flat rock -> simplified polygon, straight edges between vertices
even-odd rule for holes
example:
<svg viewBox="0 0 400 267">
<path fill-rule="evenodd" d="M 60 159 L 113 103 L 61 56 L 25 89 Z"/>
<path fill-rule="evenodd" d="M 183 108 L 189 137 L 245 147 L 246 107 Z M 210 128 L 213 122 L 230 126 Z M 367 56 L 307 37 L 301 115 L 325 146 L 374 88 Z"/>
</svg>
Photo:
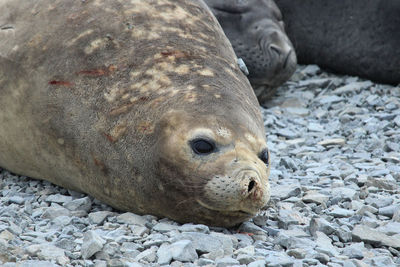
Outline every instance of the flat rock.
<svg viewBox="0 0 400 267">
<path fill-rule="evenodd" d="M 384 233 L 378 231 L 367 226 L 361 225 L 356 225 L 353 230 L 352 232 L 353 238 L 355 241 L 362 241 L 369 244 L 376 246 L 387 246 L 392 247 L 398 249 L 400 248 L 400 235 L 390 236 L 389 236 Z"/>
<path fill-rule="evenodd" d="M 137 215 L 133 213 L 129 212 L 127 212 L 117 216 L 117 222 L 119 223 L 128 224 L 139 225 L 143 226 L 146 224 L 147 220 L 144 216 Z"/>
</svg>

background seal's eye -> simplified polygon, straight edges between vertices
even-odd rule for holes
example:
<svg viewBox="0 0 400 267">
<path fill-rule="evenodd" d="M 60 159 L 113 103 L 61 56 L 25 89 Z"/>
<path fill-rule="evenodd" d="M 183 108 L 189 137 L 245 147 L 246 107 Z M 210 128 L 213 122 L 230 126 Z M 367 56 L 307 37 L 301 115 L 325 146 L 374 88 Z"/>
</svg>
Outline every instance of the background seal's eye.
<svg viewBox="0 0 400 267">
<path fill-rule="evenodd" d="M 191 147 L 194 152 L 199 155 L 206 155 L 211 153 L 215 151 L 216 147 L 214 142 L 212 141 L 201 138 L 190 141 L 190 145 Z"/>
<path fill-rule="evenodd" d="M 263 149 L 259 155 L 259 157 L 264 163 L 268 165 L 269 163 L 269 153 L 268 149 Z"/>
</svg>

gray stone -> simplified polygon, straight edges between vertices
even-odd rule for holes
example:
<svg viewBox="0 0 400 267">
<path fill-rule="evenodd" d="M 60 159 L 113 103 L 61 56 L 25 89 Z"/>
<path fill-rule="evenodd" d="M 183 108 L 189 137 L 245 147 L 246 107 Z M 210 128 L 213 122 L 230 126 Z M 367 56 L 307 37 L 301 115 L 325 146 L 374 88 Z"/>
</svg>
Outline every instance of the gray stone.
<svg viewBox="0 0 400 267">
<path fill-rule="evenodd" d="M 175 260 L 183 262 L 190 262 L 194 261 L 199 258 L 192 244 L 192 241 L 188 240 L 181 240 L 166 246 L 164 243 L 158 250 L 157 253 L 158 261 L 156 261 L 160 264 L 169 264 L 172 259 Z"/>
<path fill-rule="evenodd" d="M 225 267 L 239 265 L 240 263 L 239 261 L 230 257 L 223 257 L 225 258 L 218 259 L 215 261 L 216 265 L 216 267 Z"/>
<path fill-rule="evenodd" d="M 328 255 L 332 257 L 334 257 L 338 255 L 338 252 L 336 248 L 332 245 L 332 241 L 327 235 L 322 232 L 317 231 L 315 234 L 316 235 L 316 239 L 315 241 L 317 246 L 316 250 L 320 252 Z"/>
<path fill-rule="evenodd" d="M 185 224 L 180 227 L 179 228 L 178 230 L 182 232 L 198 232 L 208 234 L 210 231 L 208 226 L 200 224 Z"/>
<path fill-rule="evenodd" d="M 103 246 L 103 245 L 107 242 L 101 238 L 96 232 L 92 231 L 89 231 L 84 234 L 83 239 L 83 243 L 81 249 L 82 259 L 87 259 L 94 255 L 96 253 L 102 250 Z"/>
<path fill-rule="evenodd" d="M 89 212 L 90 209 L 92 204 L 92 203 L 89 197 L 85 197 L 83 198 L 77 199 L 64 203 L 64 205 L 63 206 L 71 211 L 84 210 L 82 211 Z"/>
<path fill-rule="evenodd" d="M 376 230 L 363 225 L 356 225 L 353 230 L 352 232 L 353 236 L 353 240 L 358 241 L 362 241 L 369 244 L 376 246 L 383 246 L 381 245 L 392 247 L 398 249 L 400 248 L 400 235 L 391 236 L 387 236 L 387 235 Z"/>
<path fill-rule="evenodd" d="M 337 218 L 341 218 L 350 217 L 354 215 L 354 211 L 341 208 L 337 207 L 334 207 L 328 211 L 328 214 L 332 216 Z"/>
<path fill-rule="evenodd" d="M 45 210 L 41 217 L 44 219 L 50 219 L 52 220 L 60 216 L 70 216 L 70 211 L 67 209 L 60 206 L 58 207 L 50 207 Z"/>
<path fill-rule="evenodd" d="M 359 243 L 354 243 L 350 245 L 345 247 L 342 252 L 343 254 L 343 255 L 347 256 L 351 259 L 363 259 L 364 257 L 364 251 L 366 250 L 363 242 Z"/>
<path fill-rule="evenodd" d="M 314 191 L 310 191 L 306 193 L 306 194 L 302 199 L 305 203 L 309 203 L 324 204 L 329 200 L 329 196 L 327 195 L 322 194 Z"/>
<path fill-rule="evenodd" d="M 25 199 L 19 196 L 11 196 L 9 199 L 10 204 L 11 203 L 14 203 L 20 205 L 24 203 L 25 201 Z"/>
<path fill-rule="evenodd" d="M 264 260 L 258 260 L 253 262 L 252 261 L 249 265 L 248 263 L 248 267 L 265 267 L 266 265 L 266 261 Z"/>
<path fill-rule="evenodd" d="M 22 261 L 17 263 L 17 264 L 11 266 L 20 267 L 58 267 L 60 266 L 56 264 L 51 262 L 51 261 L 33 260 L 25 260 L 27 261 Z M 5 264 L 1 266 L 7 267 L 7 265 Z"/>
<path fill-rule="evenodd" d="M 255 261 L 257 259 L 253 256 L 244 254 L 241 254 L 236 257 L 236 258 L 239 262 L 241 264 L 248 264 Z"/>
<path fill-rule="evenodd" d="M 327 146 L 331 146 L 335 145 L 342 146 L 345 144 L 346 140 L 342 138 L 333 138 L 329 139 L 326 139 L 322 141 L 318 142 L 318 145 Z"/>
<path fill-rule="evenodd" d="M 199 266 L 212 266 L 214 265 L 214 261 L 209 259 L 204 258 L 200 258 L 197 262 L 194 263 L 197 264 Z"/>
<path fill-rule="evenodd" d="M 400 234 L 400 222 L 391 221 L 375 229 L 378 231 L 386 234 L 387 235 L 391 236 L 393 235 Z"/>
<path fill-rule="evenodd" d="M 285 128 L 286 129 L 280 129 L 277 133 L 277 135 L 284 137 L 288 139 L 294 139 L 300 136 L 300 134 L 299 133 Z"/>
<path fill-rule="evenodd" d="M 310 227 L 309 229 L 311 234 L 314 235 L 318 231 L 325 233 L 327 235 L 328 235 L 332 234 L 335 230 L 331 223 L 322 218 L 312 218 L 310 222 Z"/>
<path fill-rule="evenodd" d="M 145 250 L 138 255 L 136 256 L 135 260 L 140 262 L 143 261 L 149 263 L 153 262 L 155 261 L 157 256 L 156 251 L 157 253 L 157 247 L 153 246 L 155 247 L 148 248 L 150 249 Z"/>
<path fill-rule="evenodd" d="M 179 228 L 179 226 L 170 224 L 168 223 L 159 223 L 152 227 L 153 230 L 158 232 L 163 233 L 169 232 L 173 230 L 178 230 Z"/>
<path fill-rule="evenodd" d="M 397 204 L 388 206 L 380 208 L 379 209 L 378 214 L 381 215 L 383 215 L 391 218 L 395 215 L 393 214 L 400 209 L 400 204 Z"/>
<path fill-rule="evenodd" d="M 285 253 L 279 252 L 275 252 L 271 251 L 265 258 L 266 266 L 276 267 L 283 266 L 288 267 L 293 265 L 294 261 L 292 258 L 288 257 Z"/>
<path fill-rule="evenodd" d="M 67 196 L 59 194 L 54 194 L 56 195 L 49 195 L 44 201 L 51 202 L 62 204 L 66 202 L 70 202 L 72 199 L 72 197 L 71 196 Z"/>
<path fill-rule="evenodd" d="M 97 211 L 88 214 L 89 222 L 92 224 L 102 224 L 107 217 L 112 215 L 113 213 L 109 211 Z"/>
<path fill-rule="evenodd" d="M 146 224 L 147 220 L 144 216 L 137 215 L 133 213 L 127 212 L 117 216 L 117 221 L 118 223 L 127 224 L 139 225 L 143 226 Z"/>
</svg>

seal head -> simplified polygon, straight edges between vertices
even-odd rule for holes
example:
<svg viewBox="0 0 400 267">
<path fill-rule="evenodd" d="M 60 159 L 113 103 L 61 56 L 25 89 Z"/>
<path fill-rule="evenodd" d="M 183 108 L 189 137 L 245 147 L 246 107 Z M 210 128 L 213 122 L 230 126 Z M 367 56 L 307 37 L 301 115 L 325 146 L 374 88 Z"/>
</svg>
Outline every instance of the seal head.
<svg viewBox="0 0 400 267">
<path fill-rule="evenodd" d="M 281 12 L 272 0 L 238 0 L 232 1 L 210 0 L 206 0 L 207 5 L 208 4 L 224 30 L 225 33 L 231 42 L 237 56 L 243 58 L 249 70 L 249 79 L 253 86 L 263 85 L 270 89 L 275 88 L 284 83 L 294 73 L 297 62 L 296 55 L 293 46 L 285 32 L 284 25 Z"/>
<path fill-rule="evenodd" d="M 227 115 L 223 116 L 211 116 L 207 114 L 189 114 L 185 112 L 172 111 L 165 115 L 163 122 L 160 127 L 160 137 L 157 148 L 158 157 L 154 157 L 158 165 L 157 169 L 162 185 L 161 189 L 168 192 L 168 199 L 162 203 L 174 203 L 175 208 L 170 211 L 177 220 L 184 221 L 189 221 L 194 218 L 202 223 L 211 224 L 218 218 L 222 225 L 234 225 L 246 219 L 253 217 L 266 203 L 269 199 L 269 186 L 268 182 L 269 168 L 269 154 L 263 137 L 243 126 L 247 125 L 237 120 L 229 119 Z M 181 210 L 193 209 L 193 214 L 183 214 Z"/>
</svg>

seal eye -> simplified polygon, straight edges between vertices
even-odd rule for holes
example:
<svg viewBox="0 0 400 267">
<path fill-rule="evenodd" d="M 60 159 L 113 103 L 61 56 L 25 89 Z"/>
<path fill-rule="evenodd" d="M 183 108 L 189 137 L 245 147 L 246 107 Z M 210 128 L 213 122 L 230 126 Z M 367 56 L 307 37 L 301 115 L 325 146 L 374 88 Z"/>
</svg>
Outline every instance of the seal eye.
<svg viewBox="0 0 400 267">
<path fill-rule="evenodd" d="M 216 148 L 214 142 L 204 139 L 201 138 L 191 141 L 191 145 L 190 143 L 192 149 L 196 154 L 203 155 L 209 154 L 213 152 L 214 152 L 215 148 Z"/>
<path fill-rule="evenodd" d="M 269 153 L 268 149 L 263 149 L 260 154 L 259 157 L 265 164 L 269 165 Z"/>
</svg>

